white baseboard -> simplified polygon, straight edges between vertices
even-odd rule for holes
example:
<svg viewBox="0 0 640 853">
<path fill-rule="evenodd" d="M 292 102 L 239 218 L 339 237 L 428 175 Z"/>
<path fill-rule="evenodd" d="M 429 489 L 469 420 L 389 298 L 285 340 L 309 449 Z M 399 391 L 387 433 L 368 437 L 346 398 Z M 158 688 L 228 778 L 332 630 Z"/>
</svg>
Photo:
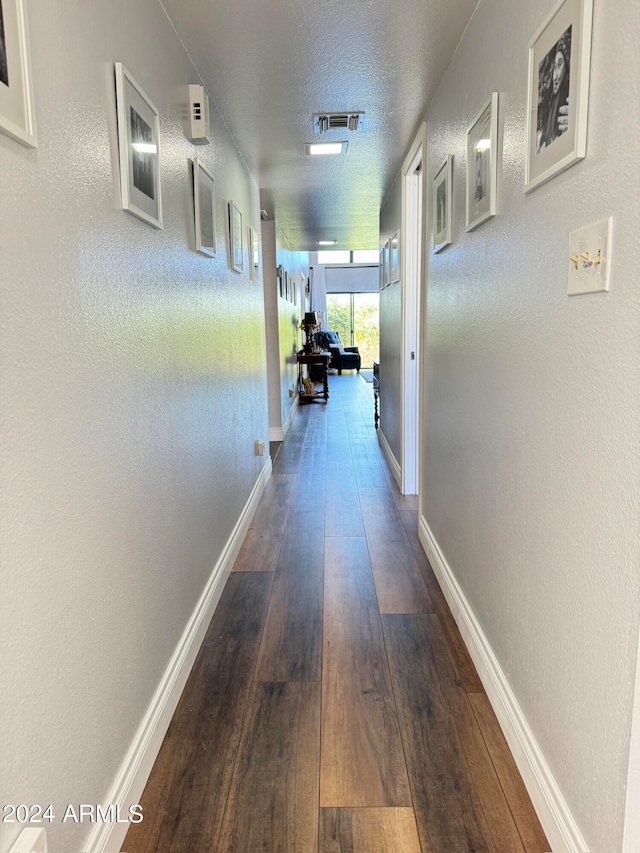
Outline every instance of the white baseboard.
<svg viewBox="0 0 640 853">
<path fill-rule="evenodd" d="M 396 459 L 384 434 L 380 428 L 377 431 L 378 440 L 386 460 L 399 489 L 402 491 L 402 471 L 400 465 Z"/>
<path fill-rule="evenodd" d="M 284 432 L 283 428 L 273 428 L 269 427 L 269 442 L 282 442 L 284 439 Z"/>
<path fill-rule="evenodd" d="M 486 691 L 552 849 L 556 853 L 585 853 L 588 849 L 580 831 L 499 663 L 477 618 L 425 519 L 422 515 L 419 520 L 419 537 L 434 571 Z"/>
<path fill-rule="evenodd" d="M 105 800 L 105 805 L 117 804 L 125 815 L 130 805 L 138 803 L 206 632 L 246 533 L 253 518 L 260 498 L 271 473 L 272 459 L 268 456 L 249 498 L 222 553 L 215 566 L 164 673 L 159 685 Z M 121 850 L 129 823 L 103 823 L 96 824 L 83 849 L 91 853 L 114 853 Z"/>
</svg>

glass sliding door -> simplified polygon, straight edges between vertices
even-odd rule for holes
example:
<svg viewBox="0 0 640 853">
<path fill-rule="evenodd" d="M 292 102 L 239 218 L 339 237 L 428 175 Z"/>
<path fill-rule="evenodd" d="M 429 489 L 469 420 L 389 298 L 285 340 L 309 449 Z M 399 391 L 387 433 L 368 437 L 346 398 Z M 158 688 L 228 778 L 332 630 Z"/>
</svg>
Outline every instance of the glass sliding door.
<svg viewBox="0 0 640 853">
<path fill-rule="evenodd" d="M 345 346 L 358 346 L 361 357 L 363 368 L 372 366 L 374 359 L 378 359 L 379 351 L 379 293 L 327 293 L 327 328 L 336 330 Z"/>
<path fill-rule="evenodd" d="M 353 345 L 358 346 L 362 361 L 362 367 L 373 367 L 373 359 L 378 360 L 379 356 L 379 293 L 351 293 L 353 308 Z"/>
<path fill-rule="evenodd" d="M 326 328 L 337 331 L 344 346 L 350 346 L 352 337 L 352 323 L 351 300 L 351 294 L 347 293 L 327 293 L 327 321 Z"/>
</svg>

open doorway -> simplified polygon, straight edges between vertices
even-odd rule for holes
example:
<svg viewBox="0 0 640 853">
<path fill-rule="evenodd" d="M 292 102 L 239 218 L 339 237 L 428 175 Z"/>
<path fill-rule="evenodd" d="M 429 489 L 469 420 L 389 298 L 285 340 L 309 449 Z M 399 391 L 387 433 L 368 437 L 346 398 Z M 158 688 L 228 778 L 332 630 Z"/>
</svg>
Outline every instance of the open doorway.
<svg viewBox="0 0 640 853">
<path fill-rule="evenodd" d="M 422 166 L 426 161 L 426 125 L 423 124 L 404 162 L 402 169 L 402 283 L 402 415 L 403 419 L 402 436 L 402 474 L 401 491 L 405 494 L 418 494 L 419 476 L 419 386 L 421 297 L 423 290 L 424 277 L 425 186 Z"/>
</svg>

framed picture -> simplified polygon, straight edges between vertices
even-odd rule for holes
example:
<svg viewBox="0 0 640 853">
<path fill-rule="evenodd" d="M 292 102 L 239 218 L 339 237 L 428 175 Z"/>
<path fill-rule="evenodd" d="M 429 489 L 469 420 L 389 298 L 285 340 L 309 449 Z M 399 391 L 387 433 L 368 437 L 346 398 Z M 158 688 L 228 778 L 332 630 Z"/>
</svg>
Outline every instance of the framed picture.
<svg viewBox="0 0 640 853">
<path fill-rule="evenodd" d="M 433 179 L 433 195 L 434 253 L 440 252 L 443 248 L 451 243 L 452 192 L 453 158 L 450 154 L 447 159 Z"/>
<path fill-rule="evenodd" d="M 494 92 L 467 132 L 466 195 L 466 232 L 471 231 L 496 214 L 497 180 L 498 99 L 498 93 Z"/>
<path fill-rule="evenodd" d="M 390 241 L 390 281 L 391 283 L 399 281 L 399 260 L 398 256 L 399 246 L 399 234 L 397 231 Z"/>
<path fill-rule="evenodd" d="M 387 285 L 392 282 L 391 275 L 391 255 L 390 240 L 385 243 L 384 249 L 384 255 L 385 277 L 385 284 Z"/>
<path fill-rule="evenodd" d="M 233 270 L 240 273 L 243 272 L 244 266 L 243 241 L 242 232 L 242 214 L 231 200 L 229 202 L 229 224 L 230 246 L 230 265 Z"/>
<path fill-rule="evenodd" d="M 251 227 L 249 227 L 249 247 L 251 260 L 250 267 L 250 276 L 252 280 L 259 282 L 260 280 L 260 239 L 259 232 Z"/>
<path fill-rule="evenodd" d="M 158 229 L 163 229 L 160 176 L 159 115 L 156 108 L 122 63 L 116 62 L 115 68 L 121 195 L 123 209 Z"/>
<path fill-rule="evenodd" d="M 379 251 L 379 289 L 382 290 L 386 285 L 385 255 L 384 248 Z"/>
<path fill-rule="evenodd" d="M 196 250 L 212 258 L 216 253 L 215 202 L 215 191 L 213 177 L 196 156 L 193 160 L 193 179 Z"/>
<path fill-rule="evenodd" d="M 26 146 L 33 148 L 37 147 L 37 137 L 35 107 L 31 69 L 27 14 L 24 0 L 0 0 L 0 129 L 10 136 Z"/>
<path fill-rule="evenodd" d="M 593 0 L 561 0 L 537 31 L 529 45 L 528 103 L 526 127 L 525 192 L 529 192 L 586 156 L 586 148 Z"/>
<path fill-rule="evenodd" d="M 282 298 L 284 298 L 284 273 L 283 269 L 280 264 L 276 269 L 277 290 L 277 294 Z"/>
</svg>

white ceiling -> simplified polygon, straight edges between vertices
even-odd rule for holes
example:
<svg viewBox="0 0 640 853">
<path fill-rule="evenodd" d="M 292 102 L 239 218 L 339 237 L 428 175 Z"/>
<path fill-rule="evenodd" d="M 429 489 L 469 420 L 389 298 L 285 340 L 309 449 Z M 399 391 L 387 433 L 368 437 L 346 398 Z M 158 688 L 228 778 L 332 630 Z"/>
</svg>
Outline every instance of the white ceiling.
<svg viewBox="0 0 640 853">
<path fill-rule="evenodd" d="M 378 213 L 383 200 L 423 117 L 478 0 L 319 0 L 161 0 L 218 109 L 261 188 L 261 206 L 275 218 L 290 248 L 314 250 L 318 239 L 337 239 L 337 248 L 373 248 L 378 246 Z M 320 139 L 313 132 L 312 114 L 325 111 L 365 111 L 364 128 L 357 133 L 330 131 L 322 139 L 347 139 L 350 145 L 345 156 L 314 157 L 304 154 L 304 143 Z"/>
</svg>

